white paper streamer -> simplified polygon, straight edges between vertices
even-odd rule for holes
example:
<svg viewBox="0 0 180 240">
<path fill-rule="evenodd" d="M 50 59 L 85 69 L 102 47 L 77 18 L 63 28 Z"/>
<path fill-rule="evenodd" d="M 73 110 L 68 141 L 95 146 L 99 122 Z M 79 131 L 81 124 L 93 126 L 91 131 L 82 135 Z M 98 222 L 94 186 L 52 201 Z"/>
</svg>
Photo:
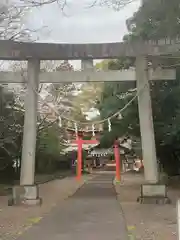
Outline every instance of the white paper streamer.
<svg viewBox="0 0 180 240">
<path fill-rule="evenodd" d="M 78 135 L 78 130 L 77 123 L 74 123 L 75 131 L 76 135 Z"/>
<path fill-rule="evenodd" d="M 108 130 L 110 133 L 111 129 L 111 122 L 109 118 L 108 120 Z"/>
<path fill-rule="evenodd" d="M 95 136 L 95 127 L 93 123 L 92 128 L 92 135 Z"/>
<path fill-rule="evenodd" d="M 59 127 L 62 127 L 62 120 L 60 116 L 59 117 Z"/>
<path fill-rule="evenodd" d="M 118 121 L 119 120 L 123 119 L 123 117 L 121 113 L 119 113 L 117 117 Z"/>
</svg>

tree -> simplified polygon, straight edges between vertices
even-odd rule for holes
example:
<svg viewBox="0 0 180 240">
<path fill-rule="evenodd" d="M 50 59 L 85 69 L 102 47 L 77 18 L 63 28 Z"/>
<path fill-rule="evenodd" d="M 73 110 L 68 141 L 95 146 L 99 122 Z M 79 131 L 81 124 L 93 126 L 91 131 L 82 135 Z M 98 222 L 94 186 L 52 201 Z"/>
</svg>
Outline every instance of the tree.
<svg viewBox="0 0 180 240">
<path fill-rule="evenodd" d="M 177 65 L 177 81 L 159 81 L 151 83 L 150 89 L 151 89 L 152 104 L 154 124 L 156 145 L 158 158 L 163 165 L 166 172 L 170 174 L 177 174 L 180 167 L 180 161 L 179 156 L 180 150 L 179 146 L 180 134 L 179 124 L 178 124 L 180 116 L 180 104 L 179 100 L 180 88 L 179 81 L 180 77 L 179 68 Z M 179 4 L 176 0 L 171 2 L 166 0 L 160 1 L 149 1 L 147 0 L 133 17 L 128 21 L 128 25 L 130 33 L 125 38 L 126 41 L 137 39 L 158 39 L 162 37 L 173 37 L 179 35 L 179 19 L 180 15 L 179 8 Z M 105 135 L 110 139 L 109 135 L 111 135 L 112 143 L 117 135 L 120 135 L 126 133 L 131 134 L 131 136 L 139 136 L 139 126 L 137 102 L 137 99 L 133 104 L 129 106 L 123 115 L 123 119 L 119 122 L 115 120 L 115 125 L 112 121 L 112 133 L 105 131 Z M 122 83 L 119 84 L 119 90 L 117 84 L 111 84 L 112 91 L 109 87 L 104 88 L 103 96 L 100 106 L 101 115 L 106 117 L 111 114 L 110 110 L 116 110 L 126 103 L 127 99 L 116 100 L 115 96 L 122 93 Z M 108 68 L 111 69 L 126 68 L 126 64 L 128 61 L 128 66 L 133 66 L 134 64 L 133 60 L 121 58 L 121 59 L 113 61 L 108 64 Z M 167 59 L 161 64 L 172 65 L 171 60 Z M 127 89 L 123 91 L 127 92 Z"/>
<path fill-rule="evenodd" d="M 180 14 L 179 1 L 177 0 L 170 1 L 166 0 L 146 0 L 142 5 L 140 8 L 131 18 L 127 20 L 127 25 L 129 32 L 130 33 L 123 38 L 126 40 L 138 38 L 147 39 L 157 39 L 169 37 L 176 37 L 180 35 Z"/>
<path fill-rule="evenodd" d="M 49 127 L 45 125 L 44 128 L 40 129 L 40 131 L 38 131 L 37 141 L 36 156 L 36 170 L 39 172 L 48 172 L 57 171 L 57 164 L 61 159 L 61 153 L 63 148 L 61 144 L 60 145 L 61 139 L 61 130 L 56 122 L 54 124 L 49 126 Z"/>
<path fill-rule="evenodd" d="M 10 179 L 10 175 L 13 179 L 12 173 L 12 169 L 13 161 L 21 156 L 22 127 L 23 125 L 24 114 L 22 106 L 17 103 L 16 95 L 9 91 L 8 84 L 7 86 L 0 84 L 0 146 L 0 165 L 1 177 L 5 177 Z M 22 20 L 25 13 L 26 13 L 27 9 L 25 6 L 15 5 L 13 1 L 2 1 L 0 4 L 0 40 L 21 40 L 19 41 L 30 39 L 30 30 L 24 27 Z M 4 66 L 2 60 L 0 67 Z"/>
<path fill-rule="evenodd" d="M 64 124 L 67 125 L 68 121 L 68 119 L 71 120 L 71 119 L 77 121 L 86 121 L 85 116 L 82 111 L 82 107 L 80 103 L 77 100 L 79 96 L 78 96 L 81 90 L 81 86 L 79 84 L 75 83 L 71 82 L 73 83 L 68 83 L 50 84 L 47 90 L 49 94 L 48 94 L 47 98 L 50 98 L 51 103 L 53 103 L 54 108 L 58 111 L 60 116 L 61 115 L 65 117 L 65 119 Z M 53 70 L 55 71 L 74 71 L 73 67 L 68 61 L 64 61 L 58 66 Z M 69 124 L 74 128 L 73 122 L 74 121 L 69 121 Z M 58 118 L 58 113 L 57 116 Z"/>
<path fill-rule="evenodd" d="M 24 114 L 23 113 L 23 109 L 19 106 L 16 104 L 13 93 L 8 91 L 7 88 L 0 86 L 0 157 L 0 165 L 1 177 L 4 178 L 10 175 L 13 179 L 12 170 L 13 161 L 18 159 L 21 155 L 21 149 L 23 118 Z"/>
<path fill-rule="evenodd" d="M 132 82 L 122 82 L 114 83 L 110 82 L 108 83 L 104 83 L 104 87 L 101 96 L 100 101 L 97 105 L 101 115 L 101 119 L 107 119 L 117 112 L 127 104 L 134 96 L 134 92 L 126 94 L 130 89 L 135 89 L 135 84 Z M 104 126 L 104 133 L 101 140 L 101 147 L 109 147 L 113 145 L 115 138 L 124 135 L 128 133 L 136 135 L 139 135 L 139 127 L 137 109 L 137 101 L 134 101 L 130 107 L 126 111 L 122 113 L 122 118 L 118 115 L 111 120 L 112 127 L 112 131 L 108 133 L 108 127 L 107 120 Z M 105 62 L 105 66 L 110 70 L 115 70 L 128 69 L 133 66 L 133 61 L 130 59 L 122 58 L 116 60 Z M 133 126 L 132 128 L 132 121 L 127 121 L 133 118 L 136 128 Z"/>
<path fill-rule="evenodd" d="M 13 159 L 21 158 L 22 135 L 24 122 L 24 99 L 26 91 L 26 87 L 20 85 L 16 87 L 16 91 L 8 85 L 2 87 L 0 98 L 1 108 L 0 115 L 2 119 L 1 124 L 4 124 L 0 128 L 4 130 L 1 135 L 0 144 L 0 150 L 2 158 L 0 162 L 0 169 L 4 170 L 9 164 L 12 168 Z M 57 169 L 57 164 L 60 160 L 60 155 L 64 146 L 60 145 L 65 135 L 64 128 L 60 128 L 57 121 L 59 116 L 56 117 L 55 121 L 51 122 L 47 121 L 47 116 L 43 116 L 40 114 L 37 125 L 37 143 L 36 160 L 37 166 L 36 170 L 43 172 L 51 171 Z M 27 64 L 25 63 L 18 64 L 12 64 L 12 69 L 16 71 L 21 71 L 22 75 L 26 70 Z M 42 88 L 41 86 L 38 93 L 41 94 Z"/>
<path fill-rule="evenodd" d="M 80 106 L 84 115 L 86 115 L 88 118 L 88 113 L 93 112 L 94 112 L 97 110 L 96 107 L 97 102 L 100 100 L 101 94 L 104 84 L 105 83 L 97 82 L 93 82 L 89 83 L 89 82 L 87 83 L 83 83 L 81 87 L 81 91 L 80 92 L 76 97 L 75 105 L 78 106 Z M 95 116 L 97 120 L 97 118 L 99 116 Z"/>
<path fill-rule="evenodd" d="M 177 173 L 180 163 L 179 155 L 180 151 L 179 145 L 180 135 L 179 121 L 180 117 L 180 99 L 179 101 L 180 88 L 179 79 L 180 75 L 177 74 L 177 81 L 159 81 L 151 83 L 151 90 L 152 104 L 154 124 L 155 136 L 157 152 L 158 157 L 163 165 L 165 170 L 170 174 Z M 101 141 L 101 145 L 106 147 L 110 147 L 113 143 L 116 137 L 122 136 L 127 134 L 136 137 L 140 138 L 139 119 L 138 112 L 137 99 L 122 113 L 123 119 L 114 118 L 111 122 L 112 122 L 112 131 L 108 132 L 106 122 L 106 127 Z M 107 118 L 113 114 L 126 105 L 128 101 L 132 99 L 135 93 L 131 92 L 128 95 L 124 94 L 124 97 L 118 98 L 116 96 L 123 96 L 122 92 L 123 93 L 127 93 L 129 89 L 134 86 L 123 83 L 106 83 L 105 85 L 100 104 L 97 106 L 101 114 L 101 119 Z"/>
<path fill-rule="evenodd" d="M 152 101 L 154 121 L 155 134 L 157 151 L 158 156 L 164 166 L 165 170 L 169 172 L 173 172 L 177 173 L 180 164 L 179 155 L 179 123 L 178 125 L 179 117 L 179 80 L 180 76 L 179 71 L 179 59 L 173 60 L 177 65 L 177 81 L 169 82 L 158 82 L 153 84 L 151 94 L 152 92 Z M 172 38 L 179 37 L 180 15 L 179 1 L 176 0 L 172 1 L 165 0 L 161 1 L 160 0 L 154 1 L 156 0 L 151 1 L 147 0 L 141 7 L 127 23 L 130 31 L 129 35 L 125 37 L 127 41 L 128 40 L 139 39 L 157 39 L 169 37 Z M 163 58 L 165 66 L 173 65 L 172 60 L 167 58 L 165 62 Z"/>
<path fill-rule="evenodd" d="M 0 4 L 0 39 L 4 39 L 17 40 L 17 39 L 21 41 L 25 40 L 30 39 L 30 35 L 31 31 L 23 25 L 23 21 L 22 21 L 24 16 L 28 10 L 25 6 L 20 5 L 16 3 L 16 5 L 12 0 L 10 1 L 4 1 L 1 3 Z"/>
</svg>

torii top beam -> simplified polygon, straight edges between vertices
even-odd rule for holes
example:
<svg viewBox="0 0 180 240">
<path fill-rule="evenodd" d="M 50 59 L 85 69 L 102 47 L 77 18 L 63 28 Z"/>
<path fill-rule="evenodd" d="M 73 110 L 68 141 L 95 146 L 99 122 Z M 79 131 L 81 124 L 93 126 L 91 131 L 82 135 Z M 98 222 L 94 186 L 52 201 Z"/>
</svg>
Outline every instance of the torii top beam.
<svg viewBox="0 0 180 240">
<path fill-rule="evenodd" d="M 162 55 L 170 56 L 175 54 L 180 51 L 180 39 L 172 39 L 174 40 L 166 39 L 155 41 L 149 41 L 145 42 L 141 41 L 136 41 L 131 43 L 123 42 L 108 43 L 86 44 L 64 44 L 42 43 L 37 43 L 17 42 L 9 40 L 0 40 L 0 60 L 26 60 L 30 59 L 49 60 L 67 60 L 90 59 L 106 59 L 122 57 L 135 57 L 139 55 L 150 56 L 164 56 Z"/>
</svg>

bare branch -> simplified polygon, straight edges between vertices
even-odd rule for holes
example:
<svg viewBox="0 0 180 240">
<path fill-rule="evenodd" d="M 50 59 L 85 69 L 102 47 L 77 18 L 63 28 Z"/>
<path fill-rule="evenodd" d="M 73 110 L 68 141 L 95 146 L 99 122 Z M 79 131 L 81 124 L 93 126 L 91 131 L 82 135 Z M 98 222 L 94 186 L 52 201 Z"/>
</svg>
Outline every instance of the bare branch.
<svg viewBox="0 0 180 240">
<path fill-rule="evenodd" d="M 42 7 L 40 6 L 51 4 L 56 3 L 60 6 L 62 10 L 67 6 L 67 0 L 24 0 L 24 2 L 25 6 L 34 7 Z"/>
<path fill-rule="evenodd" d="M 92 0 L 92 2 L 88 3 L 85 7 L 85 9 L 90 8 L 97 6 L 106 6 L 112 8 L 117 11 L 136 0 Z M 60 6 L 61 10 L 64 10 L 68 5 L 68 0 L 24 0 L 24 3 L 29 5 L 31 7 L 42 7 L 40 6 L 56 3 Z"/>
<path fill-rule="evenodd" d="M 53 120 L 55 121 L 48 123 L 49 124 L 42 126 L 44 127 L 39 128 L 41 127 L 38 128 L 38 133 L 41 132 L 46 129 L 51 127 L 52 126 L 56 123 L 57 123 L 57 120 Z M 43 124 L 45 122 L 44 120 Z"/>
<path fill-rule="evenodd" d="M 15 38 L 28 36 L 28 34 L 23 30 L 25 30 L 23 25 L 21 21 L 24 14 L 27 9 L 27 8 L 18 7 L 7 3 L 8 4 L 0 4 L 0 38 L 3 39 L 13 39 Z"/>
<path fill-rule="evenodd" d="M 114 9 L 114 10 L 118 11 L 125 7 L 129 4 L 135 1 L 136 0 L 101 0 L 100 3 L 101 6 L 107 6 Z"/>
<path fill-rule="evenodd" d="M 23 23 L 23 19 L 26 14 L 28 13 L 31 8 L 28 4 L 20 4 L 14 5 L 10 0 L 10 3 L 0 3 L 0 39 L 5 39 L 23 41 L 34 41 L 38 40 L 34 33 L 44 30 L 47 27 L 43 26 L 42 28 L 38 29 L 30 29 L 26 27 Z"/>
<path fill-rule="evenodd" d="M 31 7 L 38 7 L 44 5 L 51 4 L 59 1 L 57 0 L 24 0 L 25 4 L 28 3 L 26 4 L 30 4 Z"/>
</svg>

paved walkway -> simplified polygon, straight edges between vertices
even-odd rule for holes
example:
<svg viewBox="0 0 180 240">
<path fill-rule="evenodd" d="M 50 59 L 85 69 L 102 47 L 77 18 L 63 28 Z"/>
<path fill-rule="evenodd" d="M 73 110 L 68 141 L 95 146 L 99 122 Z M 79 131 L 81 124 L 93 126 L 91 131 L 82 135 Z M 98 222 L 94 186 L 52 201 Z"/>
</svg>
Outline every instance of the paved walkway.
<svg viewBox="0 0 180 240">
<path fill-rule="evenodd" d="M 99 175 L 84 185 L 70 198 L 58 207 L 56 207 L 47 215 L 43 219 L 39 224 L 35 225 L 20 237 L 18 240 L 32 240 L 36 239 L 43 240 L 104 240 L 126 240 L 128 239 L 123 217 L 120 206 L 116 199 L 115 191 L 112 184 L 113 176 L 109 173 Z"/>
<path fill-rule="evenodd" d="M 59 206 L 65 202 L 68 197 L 73 195 L 83 184 L 94 177 L 94 175 L 83 175 L 81 181 L 76 181 L 76 178 L 72 176 L 62 179 L 57 179 L 47 183 L 39 185 L 39 193 L 43 200 L 43 205 L 34 207 L 17 206 L 9 207 L 7 204 L 8 200 L 8 196 L 0 196 L 0 240 L 13 240 L 17 238 L 17 236 L 21 235 L 26 229 L 32 226 L 32 224 L 36 223 L 43 217 L 51 211 L 54 207 Z"/>
</svg>

